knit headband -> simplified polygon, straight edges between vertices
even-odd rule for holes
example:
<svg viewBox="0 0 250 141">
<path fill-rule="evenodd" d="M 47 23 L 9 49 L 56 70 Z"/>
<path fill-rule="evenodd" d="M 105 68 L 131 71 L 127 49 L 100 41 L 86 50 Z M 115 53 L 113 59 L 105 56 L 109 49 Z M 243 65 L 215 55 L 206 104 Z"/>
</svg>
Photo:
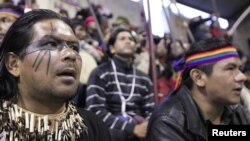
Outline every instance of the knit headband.
<svg viewBox="0 0 250 141">
<path fill-rule="evenodd" d="M 227 46 L 222 48 L 221 48 L 204 52 L 195 54 L 188 56 L 185 62 L 185 67 L 183 68 L 193 68 L 191 67 L 202 65 L 219 61 L 223 59 L 229 58 L 232 57 L 238 57 L 238 54 L 235 47 L 231 46 Z"/>
<path fill-rule="evenodd" d="M 191 55 L 186 58 L 184 67 L 182 72 L 180 72 L 179 76 L 178 76 L 176 84 L 176 88 L 179 87 L 180 84 L 182 80 L 183 71 L 186 69 L 189 69 L 198 66 L 211 63 L 217 62 L 224 59 L 234 57 L 239 57 L 239 56 L 235 47 L 233 46 L 225 46 L 225 47 L 217 49 L 207 51 L 194 54 Z"/>
<path fill-rule="evenodd" d="M 2 15 L 11 16 L 17 18 L 21 16 L 23 14 L 21 13 L 16 11 L 10 8 L 3 8 L 1 9 L 0 10 L 0 14 Z"/>
</svg>

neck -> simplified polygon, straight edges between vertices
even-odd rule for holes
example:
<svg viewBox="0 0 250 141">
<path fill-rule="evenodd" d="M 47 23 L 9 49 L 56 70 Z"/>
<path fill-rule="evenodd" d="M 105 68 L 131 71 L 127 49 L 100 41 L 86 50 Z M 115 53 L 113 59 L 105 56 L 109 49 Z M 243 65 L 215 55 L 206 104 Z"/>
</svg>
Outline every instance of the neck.
<svg viewBox="0 0 250 141">
<path fill-rule="evenodd" d="M 2 140 L 7 139 L 12 140 L 16 140 L 21 139 L 26 141 L 31 140 L 65 140 L 75 141 L 83 136 L 87 135 L 87 129 L 85 125 L 82 117 L 78 114 L 77 110 L 73 105 L 69 104 L 67 108 L 64 112 L 57 114 L 39 114 L 31 112 L 9 101 L 0 101 L 0 108 L 4 111 L 2 116 L 6 118 L 0 118 L 0 123 L 8 123 L 0 125 L 4 129 L 4 133 L 10 136 L 3 136 Z M 16 127 L 18 126 L 18 128 L 13 128 L 13 126 Z"/>
<path fill-rule="evenodd" d="M 192 96 L 194 100 L 197 104 L 201 111 L 204 117 L 210 118 L 208 119 L 214 124 L 220 124 L 222 115 L 224 111 L 224 106 L 220 105 L 217 104 L 209 100 L 206 96 L 207 95 L 206 93 L 202 93 L 201 90 L 195 89 L 191 90 Z"/>
<path fill-rule="evenodd" d="M 129 64 L 132 64 L 133 62 L 133 57 L 129 56 L 124 56 L 116 54 L 115 57 Z"/>
<path fill-rule="evenodd" d="M 66 108 L 66 102 L 59 102 L 61 103 L 55 102 L 45 102 L 41 100 L 35 100 L 29 97 L 26 97 L 19 95 L 17 99 L 17 105 L 24 109 L 26 109 L 28 111 L 39 114 L 55 114 L 62 113 Z"/>
</svg>

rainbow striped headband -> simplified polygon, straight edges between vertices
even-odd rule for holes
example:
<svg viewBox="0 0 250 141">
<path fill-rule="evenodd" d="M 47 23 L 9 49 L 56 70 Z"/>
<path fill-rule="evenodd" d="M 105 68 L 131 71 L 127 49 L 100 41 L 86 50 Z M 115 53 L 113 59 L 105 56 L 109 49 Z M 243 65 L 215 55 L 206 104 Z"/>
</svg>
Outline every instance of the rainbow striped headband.
<svg viewBox="0 0 250 141">
<path fill-rule="evenodd" d="M 239 57 L 239 56 L 235 47 L 233 46 L 227 46 L 225 47 L 208 51 L 198 53 L 194 54 L 191 55 L 186 58 L 184 68 L 179 74 L 177 79 L 175 88 L 177 89 L 180 86 L 182 79 L 183 72 L 185 69 L 189 69 L 197 66 L 212 63 L 217 62 L 224 59 L 234 57 Z"/>
<path fill-rule="evenodd" d="M 17 18 L 23 15 L 22 14 L 22 13 L 16 11 L 10 8 L 3 8 L 1 9 L 0 10 L 0 14 L 2 15 L 11 16 Z"/>
<path fill-rule="evenodd" d="M 189 68 L 190 68 L 201 65 L 216 62 L 227 58 L 234 57 L 239 57 L 236 48 L 233 46 L 227 46 L 225 47 L 208 51 L 191 55 L 186 58 L 184 69 Z"/>
</svg>

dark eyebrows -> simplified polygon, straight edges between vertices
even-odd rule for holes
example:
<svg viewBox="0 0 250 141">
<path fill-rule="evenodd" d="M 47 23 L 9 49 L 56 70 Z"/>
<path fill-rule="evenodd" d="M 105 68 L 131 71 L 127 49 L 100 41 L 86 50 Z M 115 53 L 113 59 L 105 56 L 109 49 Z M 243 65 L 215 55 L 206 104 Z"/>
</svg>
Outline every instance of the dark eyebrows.
<svg viewBox="0 0 250 141">
<path fill-rule="evenodd" d="M 230 63 L 229 63 L 224 67 L 227 68 L 231 67 L 236 68 L 241 68 L 242 66 L 242 64 Z"/>
<path fill-rule="evenodd" d="M 65 40 L 58 39 L 56 36 L 50 35 L 46 35 L 42 37 L 41 38 L 41 39 L 37 41 L 38 46 L 39 45 L 43 45 L 43 44 L 48 42 L 49 41 L 54 41 L 58 43 L 62 42 L 63 41 Z M 74 43 L 78 44 L 78 42 L 76 41 L 66 41 L 64 42 L 70 43 Z"/>
<path fill-rule="evenodd" d="M 228 67 L 237 67 L 237 65 L 233 63 L 229 63 L 225 66 Z"/>
<path fill-rule="evenodd" d="M 47 42 L 50 41 L 54 41 L 58 42 L 61 41 L 52 35 L 46 35 L 42 37 L 41 38 L 41 39 L 37 41 L 38 46 L 39 45 L 42 45 Z"/>
</svg>

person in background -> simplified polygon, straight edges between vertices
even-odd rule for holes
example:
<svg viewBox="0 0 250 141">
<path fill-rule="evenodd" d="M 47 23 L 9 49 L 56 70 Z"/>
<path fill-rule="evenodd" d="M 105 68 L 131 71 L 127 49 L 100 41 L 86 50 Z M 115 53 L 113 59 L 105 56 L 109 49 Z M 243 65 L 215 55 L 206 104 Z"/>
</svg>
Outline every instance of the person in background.
<svg viewBox="0 0 250 141">
<path fill-rule="evenodd" d="M 174 76 L 174 71 L 172 67 L 173 66 L 167 65 L 166 65 L 164 69 L 164 70 L 161 75 L 158 79 L 157 81 L 158 95 L 158 100 L 157 102 L 159 103 L 174 90 L 176 83 L 173 74 Z"/>
<path fill-rule="evenodd" d="M 97 61 L 102 59 L 101 58 L 96 49 L 87 42 L 90 38 L 87 34 L 83 25 L 83 21 L 84 20 L 75 18 L 71 20 L 76 36 L 79 40 L 79 45 L 80 49 L 79 54 L 85 60 L 82 62 L 82 66 L 80 78 L 80 84 L 79 84 L 77 93 L 73 100 L 74 104 L 75 102 L 77 106 L 85 108 L 86 106 L 85 102 L 86 96 L 86 88 L 87 82 L 91 72 L 93 71 L 93 69 L 97 67 Z"/>
<path fill-rule="evenodd" d="M 106 126 L 100 119 L 90 112 L 75 106 L 70 101 L 75 95 L 79 84 L 79 80 L 81 69 L 82 59 L 79 54 L 79 47 L 78 40 L 75 35 L 68 19 L 50 10 L 38 9 L 27 13 L 14 22 L 6 34 L 0 49 L 0 105 L 0 140 L 10 141 L 19 140 L 31 141 L 32 140 L 40 141 L 44 140 L 67 141 L 110 141 L 110 135 Z"/>
<path fill-rule="evenodd" d="M 12 3 L 3 3 L 1 4 L 0 5 L 0 43 L 1 43 L 6 33 L 9 28 L 13 23 L 14 22 L 21 16 L 24 14 L 24 9 L 21 8 L 21 7 L 13 5 Z"/>
<path fill-rule="evenodd" d="M 95 40 L 95 41 L 96 42 L 91 44 L 95 46 L 100 46 L 102 44 L 102 40 L 97 30 L 97 25 L 94 17 L 93 16 L 89 16 L 84 20 L 84 24 L 86 28 L 87 33 Z"/>
<path fill-rule="evenodd" d="M 108 53 L 110 58 L 107 62 L 100 65 L 92 72 L 89 78 L 87 89 L 87 97 L 86 99 L 87 109 L 91 111 L 103 119 L 103 120 L 109 127 L 111 132 L 111 136 L 114 141 L 136 141 L 145 138 L 148 121 L 152 113 L 155 104 L 154 100 L 154 96 L 152 88 L 152 83 L 148 76 L 135 68 L 134 61 L 134 57 L 136 49 L 135 44 L 135 40 L 132 35 L 130 31 L 122 28 L 119 28 L 112 33 L 108 42 Z"/>
<path fill-rule="evenodd" d="M 167 140 L 180 141 L 192 141 L 196 140 L 203 141 L 208 141 L 208 134 L 207 129 L 208 125 L 249 125 L 250 121 L 240 104 L 240 95 L 243 84 L 246 79 L 245 75 L 240 70 L 242 64 L 235 47 L 231 43 L 224 39 L 220 38 L 214 38 L 201 41 L 194 44 L 192 46 L 181 63 L 179 64 L 183 66 L 183 71 L 177 81 L 177 87 L 175 91 L 159 105 L 151 117 L 147 133 L 147 141 L 163 141 Z"/>
<path fill-rule="evenodd" d="M 248 117 L 250 118 L 250 61 L 248 58 L 245 64 L 244 63 L 243 71 L 246 76 L 247 80 L 244 83 L 244 85 L 241 92 L 241 104 L 243 105 L 244 109 L 245 110 Z"/>
<path fill-rule="evenodd" d="M 67 10 L 63 9 L 59 9 L 59 14 L 64 17 L 69 18 L 69 15 Z"/>
<path fill-rule="evenodd" d="M 73 25 L 74 29 L 76 35 L 79 40 L 80 46 L 82 50 L 84 50 L 93 56 L 97 63 L 100 63 L 102 59 L 102 53 L 101 55 L 99 51 L 94 45 L 90 45 L 94 42 L 97 42 L 93 40 L 87 32 L 83 22 L 82 19 L 78 19 L 76 18 L 71 20 Z"/>
</svg>

